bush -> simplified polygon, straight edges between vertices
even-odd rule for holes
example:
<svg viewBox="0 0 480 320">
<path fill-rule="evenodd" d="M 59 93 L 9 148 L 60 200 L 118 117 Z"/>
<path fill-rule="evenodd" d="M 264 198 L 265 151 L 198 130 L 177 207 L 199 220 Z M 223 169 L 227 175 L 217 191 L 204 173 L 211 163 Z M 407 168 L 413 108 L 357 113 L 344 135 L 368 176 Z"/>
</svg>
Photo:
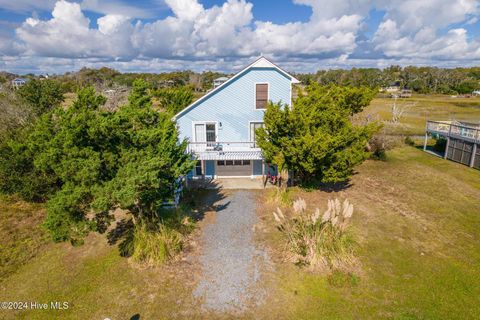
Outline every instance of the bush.
<svg viewBox="0 0 480 320">
<path fill-rule="evenodd" d="M 433 150 L 439 152 L 446 152 L 446 146 L 447 140 L 445 138 L 441 137 L 437 138 L 433 147 Z"/>
<path fill-rule="evenodd" d="M 353 239 L 348 229 L 349 222 L 353 213 L 353 207 L 346 198 L 342 205 L 338 199 L 328 201 L 328 208 L 322 216 L 318 208 L 312 213 L 308 213 L 306 209 L 306 202 L 302 199 L 297 199 L 293 204 L 291 214 L 284 214 L 279 207 L 273 214 L 275 220 L 278 224 L 278 228 L 286 237 L 287 247 L 294 262 L 300 265 L 308 265 L 315 268 L 326 268 L 331 270 L 342 269 L 347 270 L 354 265 Z"/>
<path fill-rule="evenodd" d="M 181 233 L 174 229 L 162 224 L 155 231 L 151 230 L 143 224 L 141 224 L 136 226 L 134 231 L 132 259 L 137 262 L 144 263 L 150 265 L 156 265 L 164 263 L 172 258 L 182 250 L 183 246 L 183 237 Z"/>
<path fill-rule="evenodd" d="M 386 136 L 377 134 L 372 137 L 368 143 L 367 149 L 371 154 L 370 158 L 375 160 L 379 160 L 384 161 L 387 159 L 386 150 L 387 149 L 386 144 L 385 137 Z"/>
<path fill-rule="evenodd" d="M 189 216 L 184 215 L 182 209 L 164 209 L 159 212 L 159 217 L 152 219 L 145 219 L 140 221 L 134 226 L 130 244 L 126 245 L 124 243 L 123 248 L 128 251 L 122 255 L 131 257 L 135 262 L 151 266 L 163 264 L 175 258 L 181 252 L 185 245 L 187 236 L 194 229 L 194 225 Z"/>
<path fill-rule="evenodd" d="M 145 220 L 141 221 L 134 226 L 132 244 L 129 248 L 131 251 L 131 256 L 134 262 L 149 265 L 160 265 L 173 259 L 181 252 L 185 245 L 187 235 L 193 228 L 193 224 L 190 219 L 182 214 L 177 210 L 171 210 L 169 211 L 163 211 L 164 217 L 161 219 Z"/>
<path fill-rule="evenodd" d="M 288 206 L 292 204 L 291 194 L 290 189 L 276 188 L 272 188 L 269 192 L 267 198 L 268 196 L 268 201 L 275 203 L 278 203 L 284 206 Z"/>
<path fill-rule="evenodd" d="M 411 146 L 415 146 L 415 141 L 409 136 L 407 136 L 406 138 L 405 136 L 404 143 L 407 145 Z"/>
</svg>

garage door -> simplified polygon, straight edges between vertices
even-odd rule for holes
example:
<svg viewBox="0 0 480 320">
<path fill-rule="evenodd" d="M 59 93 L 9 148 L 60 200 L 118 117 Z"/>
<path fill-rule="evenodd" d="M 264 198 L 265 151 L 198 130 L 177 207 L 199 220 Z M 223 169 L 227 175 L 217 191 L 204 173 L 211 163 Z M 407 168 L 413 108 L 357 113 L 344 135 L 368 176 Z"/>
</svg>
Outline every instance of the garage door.
<svg viewBox="0 0 480 320">
<path fill-rule="evenodd" d="M 248 176 L 252 175 L 252 161 L 248 160 L 218 160 L 216 164 L 216 176 Z"/>
</svg>

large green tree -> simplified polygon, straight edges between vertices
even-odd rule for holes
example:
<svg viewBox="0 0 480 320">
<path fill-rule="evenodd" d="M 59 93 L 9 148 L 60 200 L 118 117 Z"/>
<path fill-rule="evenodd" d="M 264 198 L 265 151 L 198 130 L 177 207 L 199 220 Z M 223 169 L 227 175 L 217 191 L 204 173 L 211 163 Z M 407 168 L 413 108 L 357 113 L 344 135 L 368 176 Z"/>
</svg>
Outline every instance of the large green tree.
<svg viewBox="0 0 480 320">
<path fill-rule="evenodd" d="M 64 96 L 62 91 L 61 84 L 53 80 L 45 79 L 47 80 L 40 80 L 32 79 L 19 89 L 17 93 L 32 109 L 35 114 L 40 115 L 59 106 L 64 100 Z"/>
<path fill-rule="evenodd" d="M 264 119 L 265 127 L 257 130 L 257 141 L 267 161 L 277 165 L 280 170 L 292 170 L 305 182 L 313 180 L 318 180 L 324 183 L 334 183 L 347 180 L 352 174 L 355 166 L 368 157 L 366 146 L 367 142 L 378 129 L 378 125 L 373 123 L 365 126 L 355 125 L 351 121 L 354 114 L 359 113 L 369 103 L 376 92 L 364 87 L 358 88 L 331 86 L 321 86 L 314 84 L 306 88 L 306 94 L 299 97 L 295 102 L 292 108 L 279 104 L 270 104 L 265 113 Z"/>
<path fill-rule="evenodd" d="M 46 226 L 55 241 L 69 240 L 73 242 L 80 242 L 87 233 L 94 229 L 101 230 L 108 221 L 109 210 L 116 208 L 126 209 L 132 214 L 135 222 L 157 216 L 162 203 L 172 200 L 174 191 L 179 182 L 179 178 L 193 168 L 194 162 L 186 151 L 186 140 L 179 143 L 177 131 L 170 114 L 157 112 L 152 107 L 150 88 L 144 80 L 134 81 L 133 89 L 127 104 L 115 112 L 104 111 L 102 107 L 105 102 L 105 97 L 96 94 L 95 90 L 91 87 L 80 90 L 77 98 L 69 108 L 58 108 L 44 114 L 37 122 L 22 144 L 17 146 L 13 144 L 6 150 L 1 150 L 0 159 L 16 170 L 23 170 L 22 174 L 30 176 L 54 188 L 46 188 L 48 193 Z M 28 159 L 14 166 L 8 159 L 23 160 L 22 156 Z M 23 182 L 12 178 L 10 182 Z M 44 175 L 49 177 L 48 181 L 44 179 Z"/>
<path fill-rule="evenodd" d="M 155 94 L 159 101 L 160 106 L 164 109 L 173 114 L 175 114 L 179 112 L 193 102 L 194 98 L 193 90 L 189 87 L 175 87 L 171 88 L 162 88 L 157 90 Z"/>
</svg>

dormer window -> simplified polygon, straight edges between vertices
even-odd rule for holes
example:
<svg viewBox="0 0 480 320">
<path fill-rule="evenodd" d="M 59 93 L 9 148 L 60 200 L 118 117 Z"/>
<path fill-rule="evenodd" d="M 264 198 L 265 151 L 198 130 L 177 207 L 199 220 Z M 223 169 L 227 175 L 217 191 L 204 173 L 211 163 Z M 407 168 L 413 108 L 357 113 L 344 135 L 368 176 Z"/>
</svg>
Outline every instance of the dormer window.
<svg viewBox="0 0 480 320">
<path fill-rule="evenodd" d="M 266 109 L 269 97 L 268 92 L 268 83 L 257 83 L 255 87 L 255 108 L 258 109 Z"/>
</svg>

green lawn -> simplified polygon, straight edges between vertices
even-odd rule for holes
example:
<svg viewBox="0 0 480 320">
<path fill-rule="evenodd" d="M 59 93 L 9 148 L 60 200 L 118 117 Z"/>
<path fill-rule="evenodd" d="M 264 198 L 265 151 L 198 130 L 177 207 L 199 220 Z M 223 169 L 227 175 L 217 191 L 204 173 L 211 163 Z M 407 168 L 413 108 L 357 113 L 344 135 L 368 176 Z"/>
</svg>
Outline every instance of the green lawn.
<svg viewBox="0 0 480 320">
<path fill-rule="evenodd" d="M 425 133 L 425 126 L 426 120 L 450 120 L 454 119 L 461 120 L 467 120 L 475 122 L 480 122 L 480 98 L 454 98 L 444 95 L 415 95 L 411 98 L 397 100 L 397 105 L 413 105 L 406 108 L 404 115 L 399 124 L 394 125 L 390 123 L 386 122 L 387 132 L 394 134 L 398 134 L 421 135 Z M 394 99 L 386 98 L 375 98 L 372 102 L 370 106 L 365 109 L 363 115 L 378 115 L 379 119 L 385 121 L 390 121 L 392 116 L 391 113 L 391 106 Z"/>
<path fill-rule="evenodd" d="M 480 314 L 480 171 L 437 158 L 411 147 L 405 147 L 390 151 L 387 162 L 369 161 L 361 166 L 352 181 L 352 187 L 337 194 L 318 191 L 308 192 L 297 189 L 291 197 L 304 197 L 310 206 L 325 209 L 327 198 L 348 197 L 355 206 L 353 226 L 358 242 L 357 254 L 360 260 L 361 270 L 354 276 L 321 276 L 301 271 L 284 263 L 279 264 L 276 282 L 281 283 L 279 296 L 284 305 L 289 305 L 289 317 L 307 319 L 477 319 Z M 279 247 L 278 231 L 270 227 L 266 237 L 271 246 Z M 264 217 L 265 225 L 274 225 L 268 211 Z M 285 310 L 279 309 L 278 314 L 285 314 Z"/>
</svg>

